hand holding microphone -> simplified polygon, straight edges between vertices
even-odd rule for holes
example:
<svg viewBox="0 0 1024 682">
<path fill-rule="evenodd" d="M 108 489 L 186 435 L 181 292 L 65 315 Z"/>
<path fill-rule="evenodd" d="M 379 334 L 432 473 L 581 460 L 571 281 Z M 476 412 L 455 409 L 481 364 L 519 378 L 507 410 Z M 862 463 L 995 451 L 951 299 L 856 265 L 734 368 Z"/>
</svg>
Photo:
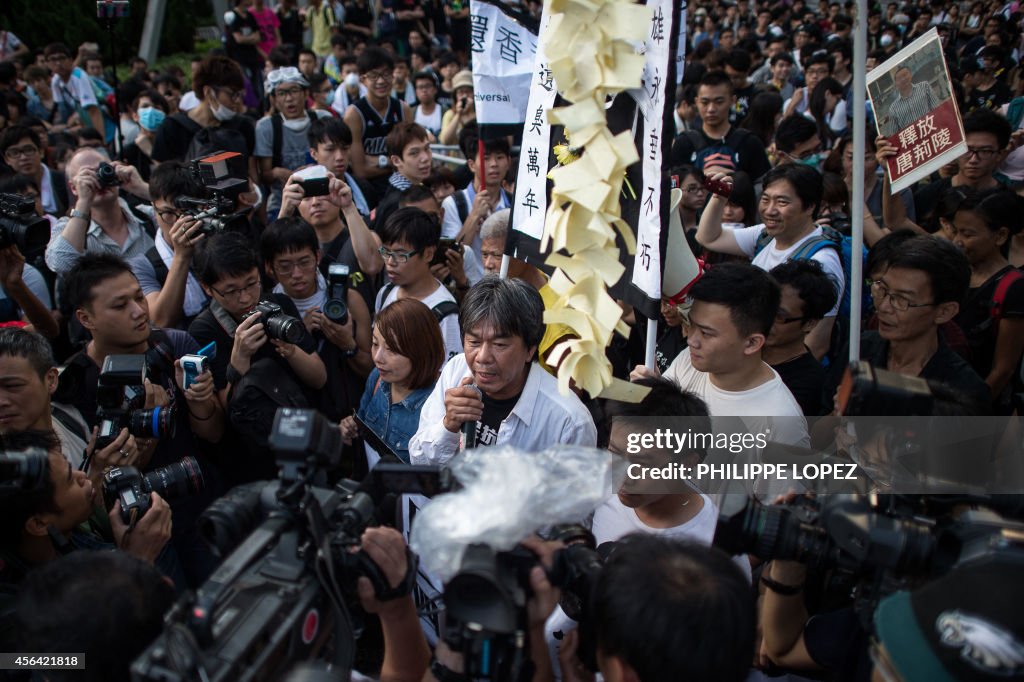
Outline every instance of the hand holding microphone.
<svg viewBox="0 0 1024 682">
<path fill-rule="evenodd" d="M 464 377 L 459 386 L 446 390 L 444 399 L 445 411 L 443 422 L 446 429 L 453 433 L 470 428 L 475 439 L 475 433 L 476 423 L 482 418 L 484 406 L 480 389 L 476 387 L 472 376 Z"/>
</svg>

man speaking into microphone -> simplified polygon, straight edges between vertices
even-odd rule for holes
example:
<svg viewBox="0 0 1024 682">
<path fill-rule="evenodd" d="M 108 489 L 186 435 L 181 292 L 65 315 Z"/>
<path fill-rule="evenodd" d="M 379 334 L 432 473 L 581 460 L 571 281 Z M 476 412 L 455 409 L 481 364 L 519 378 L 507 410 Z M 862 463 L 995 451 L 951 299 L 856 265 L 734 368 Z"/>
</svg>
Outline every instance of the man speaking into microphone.
<svg viewBox="0 0 1024 682">
<path fill-rule="evenodd" d="M 484 278 L 473 287 L 463 300 L 460 316 L 464 353 L 450 358 L 421 411 L 418 429 L 409 444 L 411 464 L 443 465 L 462 448 L 507 445 L 530 451 L 539 451 L 558 443 L 596 447 L 596 428 L 590 413 L 576 395 L 564 396 L 558 392 L 556 379 L 536 362 L 538 346 L 544 334 L 543 303 L 540 294 L 525 282 L 515 279 L 502 280 L 492 275 Z"/>
</svg>

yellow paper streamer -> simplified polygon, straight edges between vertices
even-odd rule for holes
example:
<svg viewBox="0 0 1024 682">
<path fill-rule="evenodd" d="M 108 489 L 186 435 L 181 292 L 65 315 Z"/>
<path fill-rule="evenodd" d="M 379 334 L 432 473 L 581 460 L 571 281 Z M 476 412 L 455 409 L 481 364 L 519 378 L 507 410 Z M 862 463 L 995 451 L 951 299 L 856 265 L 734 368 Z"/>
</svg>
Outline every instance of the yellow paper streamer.
<svg viewBox="0 0 1024 682">
<path fill-rule="evenodd" d="M 551 350 L 547 363 L 558 368 L 559 391 L 569 393 L 571 381 L 591 395 L 638 402 L 649 390 L 614 378 L 605 350 L 614 332 L 629 334 L 620 308 L 606 289 L 623 275 L 615 234 L 620 234 L 630 254 L 635 252 L 635 237 L 620 215 L 620 199 L 626 169 L 639 158 L 629 131 L 613 136 L 607 127 L 605 104 L 607 96 L 640 86 L 645 59 L 634 47 L 643 40 L 651 19 L 650 8 L 625 0 L 545 0 L 550 23 L 544 37 L 544 48 L 560 95 L 573 104 L 548 111 L 549 122 L 563 125 L 574 152 L 582 151 L 580 156 L 550 172 L 553 187 L 540 247 L 552 251 L 546 262 L 557 268 L 548 285 L 560 297 L 544 314 L 545 323 L 562 323 L 572 328 L 579 338 L 563 340 Z"/>
</svg>

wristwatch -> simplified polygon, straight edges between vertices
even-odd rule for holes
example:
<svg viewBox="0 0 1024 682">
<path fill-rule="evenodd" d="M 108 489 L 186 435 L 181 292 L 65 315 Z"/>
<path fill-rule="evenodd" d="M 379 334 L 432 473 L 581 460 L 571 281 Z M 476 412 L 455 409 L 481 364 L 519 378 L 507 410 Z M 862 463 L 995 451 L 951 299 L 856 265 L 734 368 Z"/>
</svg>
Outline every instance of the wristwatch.
<svg viewBox="0 0 1024 682">
<path fill-rule="evenodd" d="M 388 156 L 382 154 L 378 156 L 377 162 L 379 168 L 387 168 L 390 164 Z"/>
<path fill-rule="evenodd" d="M 83 220 L 87 222 L 87 223 L 91 223 L 91 217 L 90 213 L 81 211 L 77 209 L 72 209 L 69 214 L 69 218 L 78 218 Z"/>
</svg>

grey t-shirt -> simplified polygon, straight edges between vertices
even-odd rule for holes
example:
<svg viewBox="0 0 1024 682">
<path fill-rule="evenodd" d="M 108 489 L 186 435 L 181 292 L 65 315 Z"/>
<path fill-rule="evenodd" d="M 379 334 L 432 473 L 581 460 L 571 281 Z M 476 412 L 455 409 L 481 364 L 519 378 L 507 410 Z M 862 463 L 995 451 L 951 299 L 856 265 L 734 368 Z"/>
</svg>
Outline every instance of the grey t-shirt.
<svg viewBox="0 0 1024 682">
<path fill-rule="evenodd" d="M 308 130 L 309 123 L 308 115 L 304 114 L 306 118 L 306 126 L 300 131 L 291 130 L 287 125 L 282 125 L 281 158 L 280 166 L 292 170 L 296 170 L 314 163 L 309 153 Z M 257 122 L 255 130 L 255 138 L 254 157 L 273 158 L 273 123 L 271 117 L 265 116 Z M 268 212 L 276 212 L 280 206 L 283 183 L 274 182 L 269 200 Z M 315 111 L 316 115 L 320 118 L 330 117 L 330 113 L 323 111 Z"/>
</svg>

